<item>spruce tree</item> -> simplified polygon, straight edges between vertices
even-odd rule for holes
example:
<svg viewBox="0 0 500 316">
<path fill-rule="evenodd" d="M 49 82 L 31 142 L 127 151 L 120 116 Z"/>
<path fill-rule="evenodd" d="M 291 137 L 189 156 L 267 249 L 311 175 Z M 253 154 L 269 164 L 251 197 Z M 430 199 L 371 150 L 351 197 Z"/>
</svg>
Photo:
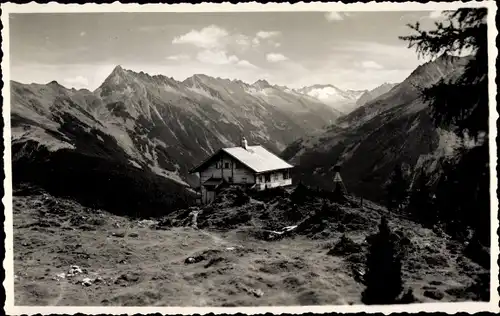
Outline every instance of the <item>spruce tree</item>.
<svg viewBox="0 0 500 316">
<path fill-rule="evenodd" d="M 397 299 L 403 289 L 403 283 L 401 273 L 401 257 L 397 248 L 395 237 L 391 232 L 386 217 L 382 217 L 378 233 L 368 238 L 369 246 L 369 252 L 367 256 L 366 267 L 366 271 L 364 281 L 366 288 L 362 295 L 362 302 L 365 304 L 374 304 L 378 305 L 387 304 L 393 304 L 397 302 Z"/>
<path fill-rule="evenodd" d="M 445 175 L 438 187 L 437 198 L 444 221 L 452 223 L 453 229 L 463 230 L 457 234 L 463 234 L 469 227 L 475 230 L 482 244 L 490 246 L 489 164 L 488 127 L 489 110 L 488 97 L 488 50 L 486 17 L 488 12 L 486 8 L 464 8 L 454 11 L 445 12 L 446 19 L 442 22 L 436 23 L 434 29 L 429 31 L 423 30 L 418 22 L 409 26 L 416 34 L 399 38 L 409 42 L 409 48 L 415 47 L 419 55 L 432 57 L 462 54 L 469 54 L 464 72 L 455 80 L 442 80 L 432 86 L 421 91 L 422 97 L 429 105 L 431 116 L 436 126 L 453 131 L 465 138 L 470 138 L 476 142 L 476 148 L 464 150 L 458 165 L 443 171 Z M 446 57 L 452 59 L 456 57 Z"/>
</svg>

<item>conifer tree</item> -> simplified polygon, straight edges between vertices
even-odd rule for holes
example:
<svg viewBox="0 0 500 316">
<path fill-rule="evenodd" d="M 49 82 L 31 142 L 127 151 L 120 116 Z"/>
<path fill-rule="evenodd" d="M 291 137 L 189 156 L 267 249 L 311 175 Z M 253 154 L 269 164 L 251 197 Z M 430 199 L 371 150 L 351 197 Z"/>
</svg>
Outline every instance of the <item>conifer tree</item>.
<svg viewBox="0 0 500 316">
<path fill-rule="evenodd" d="M 488 12 L 486 8 L 464 8 L 454 11 L 444 12 L 446 20 L 435 24 L 435 29 L 429 31 L 423 30 L 418 22 L 408 26 L 418 34 L 399 37 L 409 43 L 409 48 L 414 47 L 419 55 L 432 57 L 462 54 L 468 54 L 466 68 L 461 76 L 453 81 L 443 79 L 434 85 L 421 91 L 422 97 L 429 105 L 431 116 L 437 127 L 450 130 L 475 141 L 477 146 L 462 153 L 459 164 L 444 171 L 445 176 L 438 187 L 442 190 L 437 192 L 438 204 L 444 220 L 452 223 L 453 229 L 460 229 L 462 236 L 469 227 L 475 230 L 481 243 L 489 246 L 490 238 L 489 167 L 488 122 L 489 111 L 488 96 L 488 50 L 486 17 Z M 452 59 L 456 57 L 446 57 Z"/>
<path fill-rule="evenodd" d="M 378 233 L 369 237 L 369 252 L 367 256 L 366 266 L 365 281 L 366 288 L 362 294 L 362 302 L 365 304 L 374 304 L 378 305 L 387 304 L 393 304 L 397 302 L 397 299 L 403 289 L 403 283 L 401 273 L 401 257 L 397 248 L 397 244 L 394 236 L 391 232 L 386 217 L 382 217 Z"/>
</svg>

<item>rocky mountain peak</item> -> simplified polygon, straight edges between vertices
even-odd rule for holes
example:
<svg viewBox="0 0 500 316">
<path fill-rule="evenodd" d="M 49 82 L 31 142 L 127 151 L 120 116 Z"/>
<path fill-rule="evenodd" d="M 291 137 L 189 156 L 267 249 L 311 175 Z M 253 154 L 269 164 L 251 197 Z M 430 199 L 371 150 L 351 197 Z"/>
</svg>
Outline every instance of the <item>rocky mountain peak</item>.
<svg viewBox="0 0 500 316">
<path fill-rule="evenodd" d="M 53 80 L 49 82 L 48 85 L 49 86 L 56 88 L 63 88 L 63 86 L 56 81 L 54 80 Z"/>
<path fill-rule="evenodd" d="M 110 75 L 111 76 L 125 76 L 127 72 L 121 65 L 117 65 L 113 70 Z"/>
<path fill-rule="evenodd" d="M 258 80 L 252 84 L 254 86 L 261 89 L 268 88 L 272 87 L 267 80 L 261 79 Z"/>
</svg>

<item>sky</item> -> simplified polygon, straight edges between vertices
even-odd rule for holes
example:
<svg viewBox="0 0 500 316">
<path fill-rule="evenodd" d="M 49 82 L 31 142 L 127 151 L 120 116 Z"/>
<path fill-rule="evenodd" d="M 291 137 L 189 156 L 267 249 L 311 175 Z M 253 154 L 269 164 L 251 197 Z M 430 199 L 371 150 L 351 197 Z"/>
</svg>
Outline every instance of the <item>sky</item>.
<svg viewBox="0 0 500 316">
<path fill-rule="evenodd" d="M 67 87 L 96 89 L 117 65 L 138 72 L 142 71 L 152 75 L 161 74 L 181 81 L 194 74 L 205 74 L 209 76 L 240 80 L 251 83 L 263 78 L 271 83 L 296 88 L 318 84 L 332 84 L 342 89 L 372 89 L 385 82 L 395 83 L 403 80 L 420 64 L 426 61 L 419 59 L 414 49 L 410 49 L 398 36 L 412 34 L 406 24 L 419 21 L 423 27 L 430 27 L 443 16 L 439 11 L 400 12 L 280 12 L 128 13 L 19 13 L 10 15 L 10 48 L 11 78 L 22 83 L 47 83 L 54 80 Z"/>
</svg>

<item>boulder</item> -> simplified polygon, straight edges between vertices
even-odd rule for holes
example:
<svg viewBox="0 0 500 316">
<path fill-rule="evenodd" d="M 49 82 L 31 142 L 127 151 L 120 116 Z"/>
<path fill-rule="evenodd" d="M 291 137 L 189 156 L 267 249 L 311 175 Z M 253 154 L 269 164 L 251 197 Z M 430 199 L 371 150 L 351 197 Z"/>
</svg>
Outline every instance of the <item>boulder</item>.
<svg viewBox="0 0 500 316">
<path fill-rule="evenodd" d="M 83 280 L 82 278 L 81 284 L 85 286 L 91 286 L 92 284 L 92 280 L 89 278 L 84 278 Z"/>
<path fill-rule="evenodd" d="M 432 290 L 428 290 L 424 291 L 424 296 L 435 300 L 439 300 L 443 299 L 444 295 L 444 293 L 438 290 L 434 289 Z"/>
</svg>

